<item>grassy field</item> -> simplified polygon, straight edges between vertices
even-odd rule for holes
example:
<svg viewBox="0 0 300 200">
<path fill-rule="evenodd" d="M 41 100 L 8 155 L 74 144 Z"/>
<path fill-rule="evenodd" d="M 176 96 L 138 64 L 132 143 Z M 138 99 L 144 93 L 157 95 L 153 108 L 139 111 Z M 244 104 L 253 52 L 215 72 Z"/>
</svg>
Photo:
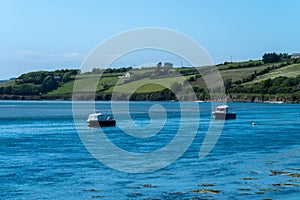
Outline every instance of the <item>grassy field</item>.
<svg viewBox="0 0 300 200">
<path fill-rule="evenodd" d="M 61 87 L 57 88 L 57 89 L 50 92 L 45 96 L 51 96 L 66 95 L 71 94 L 73 90 L 74 81 L 69 81 L 71 82 L 66 83 Z"/>
<path fill-rule="evenodd" d="M 124 83 L 124 81 L 129 79 L 121 79 L 116 76 L 108 76 L 102 77 L 99 81 L 99 75 L 91 74 L 84 74 L 80 75 L 76 81 L 77 89 L 78 92 L 94 92 L 95 84 L 97 84 L 97 91 L 101 91 L 103 88 L 103 84 L 109 85 L 107 90 L 102 91 L 102 93 L 110 93 L 115 92 L 130 93 L 136 92 L 139 93 L 154 92 L 161 91 L 167 87 L 171 87 L 175 83 L 182 84 L 185 80 L 192 76 L 177 76 L 165 78 L 157 78 L 153 79 L 149 78 L 145 78 L 136 81 L 132 81 L 128 83 Z M 47 96 L 56 96 L 63 95 L 72 94 L 75 81 L 71 81 L 64 84 L 60 87 L 53 91 L 47 94 Z M 133 72 L 141 76 L 143 73 L 147 73 L 152 70 L 141 70 Z"/>
<path fill-rule="evenodd" d="M 167 87 L 171 87 L 175 83 L 182 84 L 185 80 L 195 75 L 182 76 L 178 76 L 163 78 L 143 78 L 138 80 L 128 79 L 121 79 L 117 76 L 124 75 L 124 73 L 115 73 L 111 74 L 102 74 L 100 81 L 99 78 L 100 75 L 94 74 L 83 74 L 77 77 L 76 84 L 77 82 L 77 90 L 80 92 L 93 92 L 96 83 L 98 93 L 110 93 L 114 92 L 131 93 L 135 92 L 140 93 L 155 92 L 163 90 Z M 238 63 L 234 63 L 223 66 L 222 70 L 219 71 L 224 81 L 230 78 L 234 83 L 234 81 L 241 80 L 250 76 L 256 72 L 259 72 L 273 65 L 279 65 L 280 63 L 262 65 L 260 66 L 232 69 L 228 69 L 231 66 L 245 65 L 256 61 L 247 61 L 249 62 Z M 244 84 L 251 84 L 265 80 L 269 78 L 274 78 L 280 76 L 294 77 L 300 74 L 300 64 L 293 64 L 279 69 L 273 70 L 266 74 L 259 76 L 250 82 Z M 57 89 L 47 94 L 47 96 L 55 96 L 72 94 L 73 90 L 73 86 L 75 81 L 71 81 L 64 84 Z M 136 69 L 131 71 L 132 76 L 142 76 L 149 73 L 154 72 L 154 68 L 140 70 Z M 202 87 L 206 86 L 204 81 L 200 78 L 190 84 L 193 86 Z M 190 68 L 184 68 L 179 70 L 185 71 L 190 70 Z M 103 91 L 103 85 L 109 86 L 107 87 L 109 88 Z M 130 80 L 132 81 L 126 83 L 126 81 Z M 13 84 L 11 83 L 5 83 L 8 84 Z"/>
<path fill-rule="evenodd" d="M 170 87 L 175 83 L 183 84 L 182 83 L 186 80 L 182 75 L 181 77 L 177 77 L 161 78 L 154 79 L 146 78 L 141 80 L 135 81 L 128 83 L 120 85 L 115 86 L 114 91 L 117 92 L 127 93 L 131 93 L 135 91 L 139 93 L 153 92 L 160 91 L 166 88 L 166 87 Z"/>
<path fill-rule="evenodd" d="M 14 80 L 9 80 L 11 81 L 1 82 L 0 83 L 0 87 L 12 86 L 16 83 L 15 82 Z"/>
<path fill-rule="evenodd" d="M 161 85 L 157 84 L 153 84 L 149 83 L 149 84 L 144 85 L 140 87 L 135 91 L 138 93 L 146 93 L 150 91 L 153 92 L 160 91 L 166 88 Z"/>
<path fill-rule="evenodd" d="M 268 65 L 264 65 L 255 67 L 244 68 L 234 69 L 228 69 L 228 67 L 224 68 L 221 70 L 219 70 L 220 75 L 221 74 L 223 81 L 230 79 L 234 82 L 235 81 L 241 80 L 250 76 L 256 71 L 257 72 L 259 72 L 267 68 L 272 66 L 274 64 L 266 64 Z M 204 80 L 202 79 L 198 79 L 194 82 L 192 82 L 192 86 L 204 87 L 206 86 Z M 248 63 L 247 61 L 246 63 Z"/>
<path fill-rule="evenodd" d="M 282 68 L 277 69 L 266 74 L 256 77 L 253 81 L 246 83 L 245 84 L 245 85 L 249 84 L 253 84 L 258 82 L 263 81 L 270 78 L 273 79 L 280 76 L 291 77 L 295 77 L 300 75 L 300 64 L 293 64 Z"/>
<path fill-rule="evenodd" d="M 231 68 L 235 68 L 239 66 L 245 66 L 249 65 L 248 66 L 252 64 L 252 65 L 263 64 L 263 62 L 262 61 L 254 60 L 256 61 L 252 61 L 238 62 L 231 63 L 224 65 L 218 66 L 218 69 L 221 70 L 227 70 Z"/>
<path fill-rule="evenodd" d="M 256 71 L 258 72 L 263 70 L 270 66 L 271 65 L 263 65 L 261 66 L 248 68 L 234 69 L 228 70 L 224 70 L 220 71 L 221 75 L 223 78 L 223 80 L 232 79 L 232 81 L 235 81 L 240 80 L 244 78 L 246 78 L 250 76 Z"/>
<path fill-rule="evenodd" d="M 126 72 L 118 73 L 106 73 L 101 75 L 88 73 L 77 76 L 76 81 L 72 80 L 66 83 L 60 82 L 60 87 L 44 95 L 46 97 L 51 97 L 56 98 L 61 96 L 63 97 L 72 95 L 74 83 L 76 83 L 77 92 L 95 92 L 100 95 L 111 94 L 112 92 L 125 93 L 145 93 L 158 92 L 163 90 L 166 88 L 172 88 L 176 84 L 183 84 L 184 81 L 189 80 L 192 86 L 203 88 L 207 87 L 204 81 L 199 75 L 198 71 L 194 68 L 174 68 L 166 73 L 163 68 L 159 73 L 156 68 L 152 67 L 153 68 L 139 69 L 134 69 L 130 70 L 131 78 L 118 78 Z M 224 65 L 218 66 L 219 71 L 224 81 L 231 79 L 233 82 L 249 78 L 252 74 L 258 73 L 268 68 L 272 70 L 272 66 L 278 66 L 282 63 L 274 63 L 261 65 L 261 61 L 248 61 L 246 62 L 231 63 Z M 296 64 L 292 64 L 278 69 L 274 69 L 265 74 L 259 76 L 250 82 L 244 83 L 244 85 L 256 83 L 270 78 L 272 79 L 279 76 L 294 77 L 300 75 L 300 63 Z M 12 86 L 16 83 L 13 81 L 9 81 L 0 83 L 0 87 Z M 75 75 L 70 78 L 75 79 Z M 197 69 L 201 71 L 203 69 Z M 178 74 L 180 72 L 183 74 Z"/>
<path fill-rule="evenodd" d="M 79 78 L 76 81 L 77 88 L 77 92 L 93 92 L 94 90 L 95 85 L 93 84 L 97 84 L 97 91 L 103 89 L 103 88 L 102 84 L 106 84 L 110 87 L 113 87 L 119 79 L 118 77 L 114 76 L 104 76 L 99 80 L 99 75 L 91 74 L 84 74 L 77 77 Z M 65 83 L 60 87 L 47 94 L 47 96 L 72 94 L 75 81 L 70 81 L 66 83 Z"/>
</svg>

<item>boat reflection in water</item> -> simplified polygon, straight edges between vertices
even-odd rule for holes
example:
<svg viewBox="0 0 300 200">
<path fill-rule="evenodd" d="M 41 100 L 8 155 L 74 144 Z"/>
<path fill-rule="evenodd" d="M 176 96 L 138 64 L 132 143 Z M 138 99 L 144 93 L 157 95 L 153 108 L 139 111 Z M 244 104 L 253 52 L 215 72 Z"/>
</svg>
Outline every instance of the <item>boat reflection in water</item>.
<svg viewBox="0 0 300 200">
<path fill-rule="evenodd" d="M 214 119 L 221 120 L 236 119 L 236 113 L 230 113 L 228 110 L 228 106 L 226 105 L 222 105 L 215 108 L 217 109 L 213 112 L 211 113 L 214 115 Z"/>
</svg>

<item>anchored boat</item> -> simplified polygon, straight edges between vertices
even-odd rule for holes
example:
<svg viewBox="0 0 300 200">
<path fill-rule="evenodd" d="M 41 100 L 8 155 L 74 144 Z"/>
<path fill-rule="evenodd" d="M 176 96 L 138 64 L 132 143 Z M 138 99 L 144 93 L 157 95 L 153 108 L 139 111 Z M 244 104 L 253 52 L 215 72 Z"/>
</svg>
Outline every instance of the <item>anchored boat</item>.
<svg viewBox="0 0 300 200">
<path fill-rule="evenodd" d="M 220 105 L 222 106 L 217 106 L 215 111 L 211 113 L 214 115 L 214 119 L 222 120 L 235 119 L 236 119 L 236 113 L 230 113 L 228 110 L 228 106 L 226 105 Z"/>
<path fill-rule="evenodd" d="M 93 127 L 103 127 L 114 126 L 116 125 L 116 121 L 112 118 L 109 116 L 105 116 L 101 114 L 103 113 L 94 113 L 89 115 L 87 120 L 88 126 Z"/>
</svg>

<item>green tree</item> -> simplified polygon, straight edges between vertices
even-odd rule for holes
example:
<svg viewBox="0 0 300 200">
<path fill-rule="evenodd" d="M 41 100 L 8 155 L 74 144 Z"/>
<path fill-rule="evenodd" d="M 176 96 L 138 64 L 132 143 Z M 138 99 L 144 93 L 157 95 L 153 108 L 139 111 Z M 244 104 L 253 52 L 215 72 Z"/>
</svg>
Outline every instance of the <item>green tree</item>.
<svg viewBox="0 0 300 200">
<path fill-rule="evenodd" d="M 176 82 L 172 84 L 171 87 L 171 91 L 175 92 L 175 93 L 181 90 L 182 88 L 182 84 Z"/>
<path fill-rule="evenodd" d="M 40 94 L 41 91 L 42 93 L 42 89 L 40 85 L 35 85 L 30 83 L 28 84 L 22 84 L 13 86 L 12 90 L 12 94 L 17 95 L 36 95 Z"/>
<path fill-rule="evenodd" d="M 43 71 L 40 71 L 36 72 L 32 72 L 21 75 L 19 78 L 23 80 L 22 83 L 28 83 L 41 84 L 46 76 L 50 73 L 49 72 Z"/>
<path fill-rule="evenodd" d="M 7 94 L 11 95 L 12 93 L 12 86 L 7 86 L 3 88 L 3 94 Z"/>
<path fill-rule="evenodd" d="M 64 74 L 62 78 L 62 82 L 69 82 L 67 81 L 71 80 L 71 72 L 68 72 L 64 73 Z"/>
<path fill-rule="evenodd" d="M 53 76 L 48 76 L 43 80 L 42 87 L 44 92 L 45 92 L 51 91 L 57 88 L 58 87 L 58 83 L 55 80 Z"/>
<path fill-rule="evenodd" d="M 262 59 L 264 63 L 268 63 L 279 62 L 280 60 L 280 56 L 274 52 L 272 53 L 265 53 L 262 57 Z"/>
<path fill-rule="evenodd" d="M 93 74 L 100 74 L 101 73 L 101 69 L 97 68 L 93 68 L 92 71 Z"/>
<path fill-rule="evenodd" d="M 232 84 L 232 80 L 230 77 L 228 80 L 227 78 L 224 82 L 224 85 L 226 93 L 227 93 L 230 88 L 231 88 Z"/>
<path fill-rule="evenodd" d="M 103 86 L 103 90 L 108 90 L 109 88 L 108 84 L 105 82 L 101 85 Z"/>
</svg>

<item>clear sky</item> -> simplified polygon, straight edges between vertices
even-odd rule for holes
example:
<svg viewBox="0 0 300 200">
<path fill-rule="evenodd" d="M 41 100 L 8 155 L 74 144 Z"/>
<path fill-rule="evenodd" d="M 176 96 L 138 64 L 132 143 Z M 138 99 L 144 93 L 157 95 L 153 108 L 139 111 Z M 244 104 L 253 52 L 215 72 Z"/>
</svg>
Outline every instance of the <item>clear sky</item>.
<svg viewBox="0 0 300 200">
<path fill-rule="evenodd" d="M 260 59 L 262 54 L 266 52 L 285 52 L 289 53 L 300 52 L 300 0 L 294 0 L 168 0 L 72 0 L 0 0 L 0 80 L 18 76 L 23 73 L 30 71 L 59 69 L 64 68 L 79 68 L 84 59 L 93 48 L 103 41 L 111 36 L 130 29 L 145 27 L 158 27 L 176 30 L 191 37 L 204 47 L 216 63 L 230 61 L 230 56 L 235 61 L 240 61 L 252 59 Z"/>
</svg>

